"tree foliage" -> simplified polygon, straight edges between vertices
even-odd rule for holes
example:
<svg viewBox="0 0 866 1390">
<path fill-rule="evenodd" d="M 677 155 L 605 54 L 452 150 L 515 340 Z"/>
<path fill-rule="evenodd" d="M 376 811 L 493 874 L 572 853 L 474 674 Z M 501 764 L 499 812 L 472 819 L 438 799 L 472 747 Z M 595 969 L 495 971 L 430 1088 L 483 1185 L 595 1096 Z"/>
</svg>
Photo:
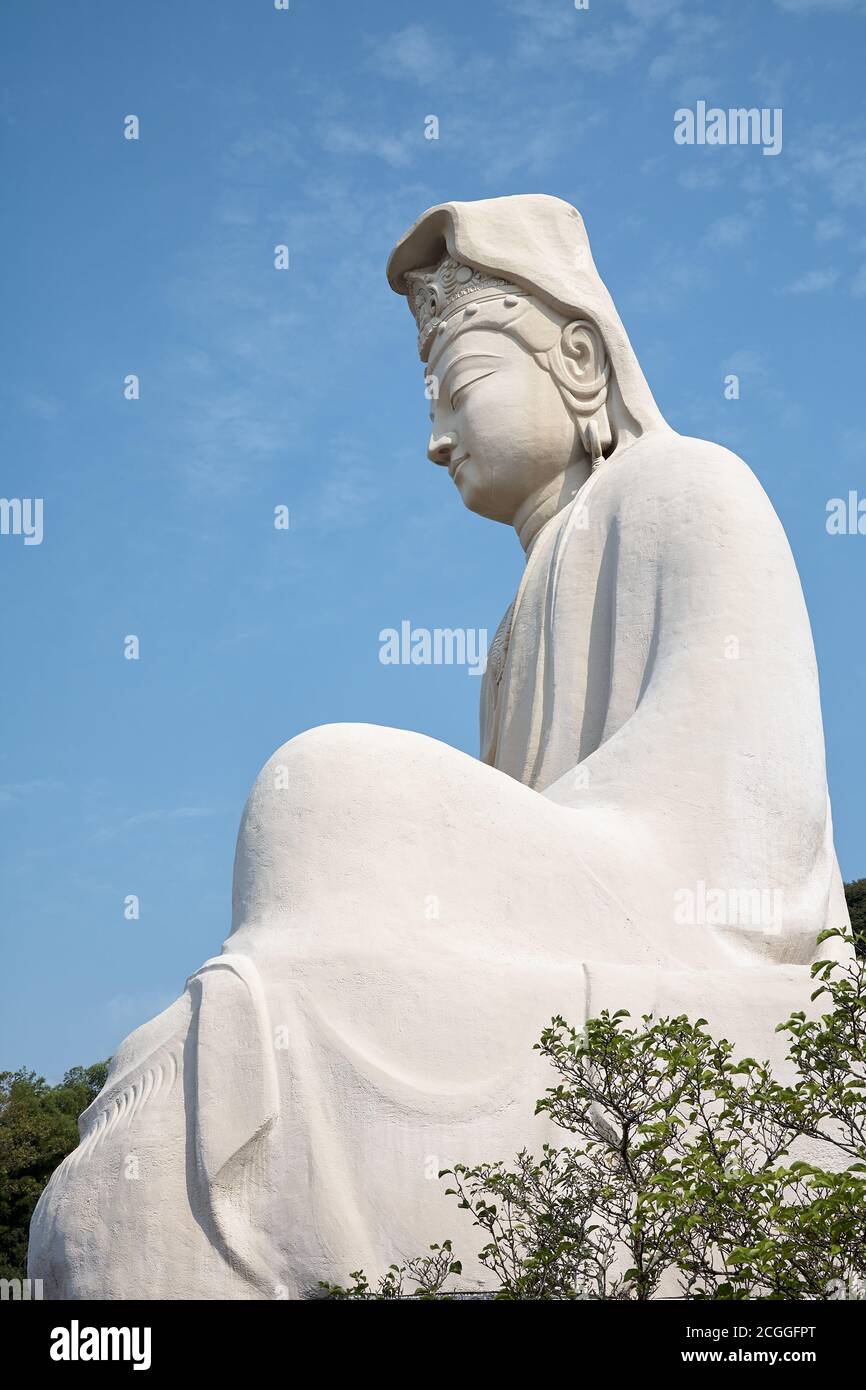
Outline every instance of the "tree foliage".
<svg viewBox="0 0 866 1390">
<path fill-rule="evenodd" d="M 866 877 L 850 882 L 844 885 L 852 932 L 858 940 L 858 948 L 862 954 L 866 949 Z"/>
<path fill-rule="evenodd" d="M 449 1192 L 485 1237 L 479 1257 L 500 1300 L 646 1300 L 655 1298 L 803 1300 L 866 1296 L 866 959 L 853 955 L 843 963 L 822 959 L 812 969 L 818 1009 L 794 1014 L 776 1030 L 786 1033 L 796 1079 L 782 1085 L 765 1061 L 736 1057 L 730 1043 L 712 1038 L 703 1019 L 645 1017 L 632 1027 L 625 1011 L 601 1014 L 579 1031 L 555 1017 L 537 1045 L 559 1078 L 537 1104 L 568 1137 L 561 1147 L 546 1145 L 538 1158 L 523 1151 L 510 1167 L 501 1161 L 445 1170 Z M 335 1298 L 453 1297 L 448 1278 L 441 1255 L 450 1241 L 427 1256 L 396 1266 L 374 1287 L 359 1270 L 347 1286 L 322 1285 Z M 840 937 L 854 945 L 854 937 L 835 930 L 819 938 Z"/>
<path fill-rule="evenodd" d="M 103 1088 L 108 1068 L 107 1060 L 88 1067 L 74 1067 L 67 1072 L 59 1085 L 49 1086 L 43 1077 L 25 1069 L 0 1073 L 0 1278 L 25 1278 L 29 1223 L 38 1198 L 55 1168 L 79 1142 L 77 1118 Z"/>
</svg>

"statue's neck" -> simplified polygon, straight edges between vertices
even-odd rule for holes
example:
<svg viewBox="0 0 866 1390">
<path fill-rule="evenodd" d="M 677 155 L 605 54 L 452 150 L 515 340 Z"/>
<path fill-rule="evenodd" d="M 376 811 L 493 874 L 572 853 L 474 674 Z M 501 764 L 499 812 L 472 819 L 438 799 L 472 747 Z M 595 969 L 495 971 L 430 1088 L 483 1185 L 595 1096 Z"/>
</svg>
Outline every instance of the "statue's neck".
<svg viewBox="0 0 866 1390">
<path fill-rule="evenodd" d="M 592 473 L 589 460 L 584 456 L 568 465 L 563 474 L 533 492 L 518 508 L 513 521 L 515 531 L 528 558 L 539 534 L 545 524 L 570 503 Z"/>
</svg>

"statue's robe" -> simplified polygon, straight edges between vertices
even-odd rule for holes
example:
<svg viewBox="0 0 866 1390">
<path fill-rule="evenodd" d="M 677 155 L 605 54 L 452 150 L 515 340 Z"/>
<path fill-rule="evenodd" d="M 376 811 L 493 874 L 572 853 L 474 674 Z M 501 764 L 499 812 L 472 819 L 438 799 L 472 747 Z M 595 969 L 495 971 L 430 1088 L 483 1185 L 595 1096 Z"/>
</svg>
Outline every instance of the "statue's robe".
<svg viewBox="0 0 866 1390">
<path fill-rule="evenodd" d="M 55 1174 L 34 1215 L 30 1269 L 52 1297 L 294 1298 L 363 1266 L 369 1274 L 453 1236 L 472 1280 L 478 1236 L 435 1175 L 455 1162 L 500 1159 L 558 1136 L 533 1105 L 553 1078 L 531 1045 L 555 1012 L 577 1025 L 604 1007 L 704 1016 L 746 1052 L 785 1060 L 775 1023 L 806 1004 L 817 933 L 847 923 L 828 806 L 816 667 L 805 606 L 789 547 L 771 505 L 748 467 L 726 450 L 658 427 L 616 453 L 538 536 L 484 680 L 481 763 L 423 735 L 363 725 L 324 726 L 290 741 L 262 769 L 243 816 L 235 865 L 233 930 L 221 954 L 195 974 L 178 1003 L 129 1038 L 115 1057 L 105 1090 L 82 1118 L 82 1145 Z"/>
<path fill-rule="evenodd" d="M 790 548 L 778 518 L 751 470 L 727 449 L 656 430 L 595 473 L 574 504 L 551 522 L 538 538 L 512 611 L 508 649 L 501 672 L 489 671 L 482 698 L 482 755 L 488 763 L 581 815 L 580 840 L 593 871 L 620 900 L 623 916 L 645 926 L 669 958 L 693 966 L 762 961 L 802 964 L 813 959 L 816 931 L 845 922 L 844 896 L 834 850 L 825 767 L 817 670 L 806 608 Z M 689 916 L 684 890 L 691 890 L 711 919 L 714 889 L 763 897 L 770 910 L 756 921 L 726 922 L 732 904 L 716 903 L 719 924 L 668 934 L 673 899 L 679 917 Z M 629 872 L 630 852 L 641 870 Z"/>
</svg>

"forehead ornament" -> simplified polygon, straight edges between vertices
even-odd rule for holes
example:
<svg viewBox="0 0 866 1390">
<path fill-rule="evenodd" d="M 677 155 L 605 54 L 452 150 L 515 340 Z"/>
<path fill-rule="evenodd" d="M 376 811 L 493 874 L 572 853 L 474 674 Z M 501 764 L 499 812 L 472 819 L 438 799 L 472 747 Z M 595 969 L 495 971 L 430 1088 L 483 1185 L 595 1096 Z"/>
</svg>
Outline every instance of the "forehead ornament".
<svg viewBox="0 0 866 1390">
<path fill-rule="evenodd" d="M 503 299 L 506 307 L 514 307 L 526 293 L 506 280 L 474 269 L 448 256 L 438 265 L 407 272 L 405 278 L 408 288 L 408 300 L 418 327 L 418 348 L 422 362 L 428 359 L 432 341 L 437 332 L 443 332 L 447 322 L 458 312 L 476 313 L 478 304 L 486 300 Z"/>
</svg>

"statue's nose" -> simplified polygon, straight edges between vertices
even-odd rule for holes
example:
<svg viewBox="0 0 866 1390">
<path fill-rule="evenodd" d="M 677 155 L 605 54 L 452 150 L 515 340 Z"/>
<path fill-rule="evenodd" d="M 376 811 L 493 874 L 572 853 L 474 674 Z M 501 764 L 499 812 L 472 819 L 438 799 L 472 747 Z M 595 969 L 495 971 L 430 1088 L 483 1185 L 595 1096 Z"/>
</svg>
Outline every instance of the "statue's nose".
<svg viewBox="0 0 866 1390">
<path fill-rule="evenodd" d="M 430 461 L 438 465 L 447 466 L 450 462 L 456 442 L 454 436 L 450 434 L 437 435 L 433 433 L 430 437 L 427 454 Z"/>
</svg>

